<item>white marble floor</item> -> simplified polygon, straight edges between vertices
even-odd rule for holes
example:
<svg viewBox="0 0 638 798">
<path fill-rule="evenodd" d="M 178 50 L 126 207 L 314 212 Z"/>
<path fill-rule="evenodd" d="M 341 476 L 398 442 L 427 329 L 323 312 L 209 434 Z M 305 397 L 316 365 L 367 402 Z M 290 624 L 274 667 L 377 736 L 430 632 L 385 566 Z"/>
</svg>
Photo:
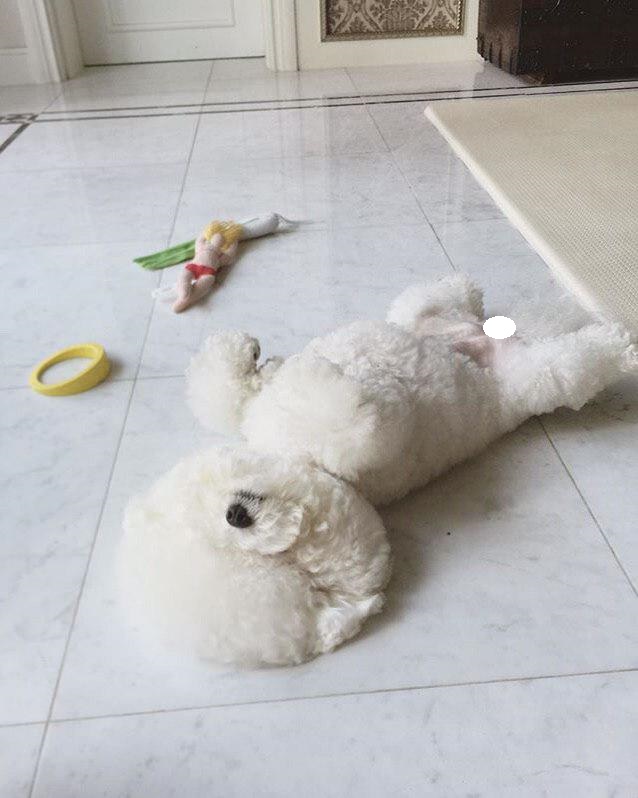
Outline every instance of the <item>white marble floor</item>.
<svg viewBox="0 0 638 798">
<path fill-rule="evenodd" d="M 626 379 L 579 414 L 565 412 L 529 423 L 475 460 L 385 511 L 396 558 L 387 611 L 337 653 L 295 669 L 235 673 L 150 647 L 135 636 L 118 610 L 112 570 L 123 506 L 130 494 L 150 483 L 182 454 L 212 442 L 184 410 L 182 373 L 190 355 L 210 329 L 241 326 L 260 337 L 265 354 L 291 354 L 314 335 L 361 316 L 381 318 L 392 296 L 409 283 L 465 269 L 486 287 L 489 311 L 508 312 L 524 324 L 530 300 L 559 304 L 560 291 L 544 266 L 422 115 L 427 102 L 447 97 L 540 91 L 481 63 L 344 70 L 272 75 L 255 59 L 90 69 L 65 86 L 0 88 L 0 264 L 4 288 L 0 381 L 3 531 L 0 537 L 0 792 L 1 798 L 230 796 L 579 796 L 638 796 L 638 597 L 638 457 L 638 383 Z M 209 302 L 177 317 L 150 297 L 157 284 L 173 281 L 175 269 L 152 275 L 132 264 L 133 257 L 192 236 L 210 217 L 237 217 L 271 209 L 305 221 L 295 232 L 248 244 Z M 115 365 L 110 380 L 94 391 L 65 399 L 42 398 L 25 387 L 30 366 L 54 349 L 86 339 L 104 343 Z"/>
</svg>

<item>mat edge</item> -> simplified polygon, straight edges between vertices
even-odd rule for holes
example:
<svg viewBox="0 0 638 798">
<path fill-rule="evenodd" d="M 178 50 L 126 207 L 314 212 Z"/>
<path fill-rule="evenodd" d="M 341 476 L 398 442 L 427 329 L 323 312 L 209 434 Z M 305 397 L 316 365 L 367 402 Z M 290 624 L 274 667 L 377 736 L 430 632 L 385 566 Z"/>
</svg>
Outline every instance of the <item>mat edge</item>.
<svg viewBox="0 0 638 798">
<path fill-rule="evenodd" d="M 464 163 L 477 181 L 487 192 L 506 217 L 534 250 L 539 255 L 562 284 L 564 288 L 572 293 L 588 311 L 597 316 L 614 317 L 618 315 L 618 311 L 613 311 L 602 301 L 595 298 L 574 276 L 562 259 L 525 218 L 515 205 L 504 195 L 488 175 L 451 131 L 438 114 L 448 103 L 437 103 L 438 108 L 428 104 L 424 110 L 424 115 L 446 140 L 454 152 Z M 622 323 L 627 323 L 627 319 L 622 319 Z"/>
</svg>

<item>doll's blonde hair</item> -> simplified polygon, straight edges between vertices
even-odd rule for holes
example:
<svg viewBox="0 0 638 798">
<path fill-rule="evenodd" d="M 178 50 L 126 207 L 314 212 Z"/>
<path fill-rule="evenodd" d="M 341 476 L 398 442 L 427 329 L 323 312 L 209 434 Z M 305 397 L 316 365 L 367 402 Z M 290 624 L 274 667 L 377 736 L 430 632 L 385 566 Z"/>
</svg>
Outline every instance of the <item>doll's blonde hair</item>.
<svg viewBox="0 0 638 798">
<path fill-rule="evenodd" d="M 233 221 L 226 221 L 214 220 L 205 227 L 202 235 L 209 242 L 215 234 L 221 234 L 223 241 L 222 249 L 226 250 L 233 244 L 240 239 L 242 232 L 242 225 Z"/>
</svg>

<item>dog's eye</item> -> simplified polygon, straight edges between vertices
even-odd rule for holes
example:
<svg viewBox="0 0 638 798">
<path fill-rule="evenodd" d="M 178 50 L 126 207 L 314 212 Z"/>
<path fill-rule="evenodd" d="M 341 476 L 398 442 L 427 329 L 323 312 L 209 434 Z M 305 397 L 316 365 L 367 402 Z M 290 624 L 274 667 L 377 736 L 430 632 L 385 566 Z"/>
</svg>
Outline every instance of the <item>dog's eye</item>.
<svg viewBox="0 0 638 798">
<path fill-rule="evenodd" d="M 235 495 L 239 501 L 241 500 L 247 503 L 256 502 L 261 503 L 265 497 L 248 491 L 240 490 Z"/>
</svg>

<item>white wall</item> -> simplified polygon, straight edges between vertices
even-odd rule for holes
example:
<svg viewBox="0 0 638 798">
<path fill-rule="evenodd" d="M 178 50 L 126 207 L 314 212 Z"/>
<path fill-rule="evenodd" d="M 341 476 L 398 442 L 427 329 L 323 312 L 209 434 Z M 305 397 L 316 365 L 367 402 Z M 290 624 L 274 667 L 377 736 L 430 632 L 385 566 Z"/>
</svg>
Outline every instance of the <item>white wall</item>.
<svg viewBox="0 0 638 798">
<path fill-rule="evenodd" d="M 381 39 L 360 41 L 330 42 L 321 42 L 319 0 L 296 0 L 299 68 L 324 68 L 346 66 L 358 66 L 437 62 L 461 60 L 479 60 L 476 45 L 478 22 L 478 0 L 465 0 L 463 35 L 415 37 L 403 39 Z"/>
</svg>

